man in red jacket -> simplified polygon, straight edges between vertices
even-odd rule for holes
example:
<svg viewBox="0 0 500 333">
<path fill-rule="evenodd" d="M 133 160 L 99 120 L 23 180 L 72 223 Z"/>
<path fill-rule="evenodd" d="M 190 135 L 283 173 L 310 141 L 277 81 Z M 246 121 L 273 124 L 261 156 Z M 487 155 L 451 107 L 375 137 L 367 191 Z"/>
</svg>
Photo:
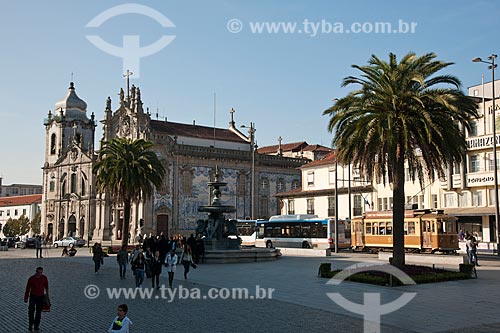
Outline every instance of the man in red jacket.
<svg viewBox="0 0 500 333">
<path fill-rule="evenodd" d="M 43 304 L 43 297 L 46 289 L 47 297 L 49 293 L 48 282 L 47 276 L 43 275 L 43 267 L 37 267 L 35 274 L 29 278 L 26 287 L 24 298 L 24 302 L 27 304 L 29 296 L 29 326 L 28 331 L 33 331 L 33 325 L 36 333 L 37 331 L 38 333 L 41 319 L 41 315 Z"/>
</svg>

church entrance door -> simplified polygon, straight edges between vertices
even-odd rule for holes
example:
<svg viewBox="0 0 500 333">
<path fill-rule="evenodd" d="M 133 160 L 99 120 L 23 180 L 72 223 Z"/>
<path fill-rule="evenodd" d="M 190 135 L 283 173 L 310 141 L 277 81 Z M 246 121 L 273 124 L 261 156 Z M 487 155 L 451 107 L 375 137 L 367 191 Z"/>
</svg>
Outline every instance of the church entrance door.
<svg viewBox="0 0 500 333">
<path fill-rule="evenodd" d="M 157 233 L 159 236 L 162 232 L 168 239 L 168 215 L 167 215 L 161 214 L 163 215 L 157 215 Z"/>
</svg>

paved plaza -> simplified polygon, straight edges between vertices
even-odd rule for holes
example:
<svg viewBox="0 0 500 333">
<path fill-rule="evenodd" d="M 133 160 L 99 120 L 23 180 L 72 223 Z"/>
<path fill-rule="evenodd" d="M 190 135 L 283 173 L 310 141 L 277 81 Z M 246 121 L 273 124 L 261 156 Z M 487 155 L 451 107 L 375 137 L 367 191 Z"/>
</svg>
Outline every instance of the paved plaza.
<svg viewBox="0 0 500 333">
<path fill-rule="evenodd" d="M 392 288 L 344 282 L 338 286 L 326 285 L 327 280 L 316 277 L 321 262 L 331 262 L 333 268 L 344 268 L 358 262 L 378 262 L 374 255 L 343 253 L 326 258 L 306 257 L 281 257 L 278 261 L 237 264 L 205 264 L 190 272 L 189 279 L 185 282 L 182 277 L 183 268 L 179 265 L 174 284 L 179 289 L 199 290 L 200 297 L 182 299 L 163 297 L 170 294 L 164 290 L 152 291 L 151 299 L 125 299 L 123 293 L 119 299 L 109 299 L 106 288 L 134 288 L 133 276 L 129 270 L 126 280 L 120 280 L 115 257 L 105 258 L 105 263 L 98 276 L 93 273 L 93 263 L 87 248 L 81 248 L 75 258 L 60 258 L 60 250 L 46 250 L 44 259 L 36 259 L 34 250 L 12 249 L 6 252 L 0 252 L 1 303 L 0 310 L 0 332 L 27 332 L 27 306 L 23 301 L 24 288 L 28 277 L 33 274 L 37 266 L 42 266 L 49 280 L 52 307 L 52 311 L 42 315 L 41 332 L 106 332 L 119 304 L 126 303 L 129 307 L 129 317 L 133 321 L 132 332 L 158 332 L 191 330 L 217 332 L 276 332 L 301 331 L 363 332 L 363 318 L 341 308 L 328 297 L 327 293 L 337 292 L 353 302 L 363 303 L 364 293 L 381 293 L 382 304 L 396 299 L 405 292 L 416 292 L 416 297 L 402 308 L 381 318 L 381 332 L 500 332 L 500 262 L 495 258 L 481 257 L 482 266 L 478 268 L 479 279 Z M 250 293 L 249 299 L 208 299 L 210 287 L 220 291 L 224 288 L 248 288 Z M 94 285 L 101 291 L 96 299 L 88 299 L 84 293 L 88 285 Z M 256 286 L 265 290 L 274 289 L 271 299 L 257 299 Z M 162 272 L 161 283 L 168 285 L 166 272 Z M 151 287 L 151 279 L 145 279 L 144 287 Z"/>
</svg>

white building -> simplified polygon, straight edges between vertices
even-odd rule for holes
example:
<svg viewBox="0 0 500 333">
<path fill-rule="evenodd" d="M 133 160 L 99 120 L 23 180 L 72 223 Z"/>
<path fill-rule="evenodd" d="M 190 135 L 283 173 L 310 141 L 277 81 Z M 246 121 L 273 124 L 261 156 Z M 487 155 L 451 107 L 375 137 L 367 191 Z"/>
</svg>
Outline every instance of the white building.
<svg viewBox="0 0 500 333">
<path fill-rule="evenodd" d="M 6 197 L 0 198 L 0 224 L 1 228 L 0 233 L 0 238 L 5 236 L 3 233 L 3 227 L 10 218 L 14 219 L 18 219 L 22 216 L 27 217 L 31 222 L 37 213 L 41 211 L 42 194 L 36 194 L 34 195 L 16 196 Z"/>
</svg>

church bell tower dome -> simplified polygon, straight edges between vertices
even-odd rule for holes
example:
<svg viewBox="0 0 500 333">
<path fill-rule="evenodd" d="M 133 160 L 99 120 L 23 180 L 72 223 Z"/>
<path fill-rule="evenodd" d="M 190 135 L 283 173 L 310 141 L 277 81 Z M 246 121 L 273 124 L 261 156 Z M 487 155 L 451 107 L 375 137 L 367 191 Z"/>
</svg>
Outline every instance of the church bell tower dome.
<svg viewBox="0 0 500 333">
<path fill-rule="evenodd" d="M 80 118 L 86 119 L 87 117 L 86 115 L 87 103 L 78 97 L 75 91 L 74 84 L 73 82 L 70 82 L 70 86 L 66 95 L 62 100 L 58 101 L 55 105 L 55 111 L 58 112 L 62 110 L 64 114 L 67 118 L 71 118 L 76 119 Z"/>
</svg>

